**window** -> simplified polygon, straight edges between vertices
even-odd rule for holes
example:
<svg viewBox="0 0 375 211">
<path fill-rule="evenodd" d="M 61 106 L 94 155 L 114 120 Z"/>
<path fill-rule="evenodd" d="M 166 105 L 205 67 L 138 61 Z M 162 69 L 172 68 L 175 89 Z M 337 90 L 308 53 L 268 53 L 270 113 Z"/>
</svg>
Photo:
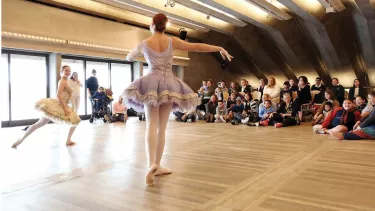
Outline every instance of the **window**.
<svg viewBox="0 0 375 211">
<path fill-rule="evenodd" d="M 92 75 L 92 71 L 94 68 L 97 72 L 96 76 L 98 80 L 99 84 L 99 86 L 103 86 L 105 88 L 109 88 L 109 63 L 105 62 L 97 62 L 87 61 L 86 64 L 86 79 L 90 77 Z"/>
<path fill-rule="evenodd" d="M 86 61 L 86 79 L 87 79 L 92 76 L 92 71 L 94 68 L 97 72 L 96 76 L 98 80 L 99 86 L 103 86 L 105 88 L 109 88 L 109 63 L 105 62 L 100 62 Z M 92 107 L 91 102 L 88 101 L 87 106 L 87 114 L 91 114 L 92 112 Z"/>
<path fill-rule="evenodd" d="M 64 65 L 68 65 L 71 69 L 72 75 L 75 71 L 76 72 L 78 73 L 78 77 L 83 86 L 82 87 L 80 90 L 80 105 L 78 110 L 78 114 L 80 115 L 84 115 L 85 113 L 85 80 L 84 61 L 82 60 L 66 59 L 62 59 L 62 66 Z"/>
<path fill-rule="evenodd" d="M 112 63 L 111 64 L 111 82 L 114 100 L 117 101 L 118 98 L 131 82 L 131 78 L 132 74 L 131 70 L 131 66 L 130 64 Z"/>
<path fill-rule="evenodd" d="M 32 56 L 26 55 L 10 54 L 10 63 L 11 95 L 11 120 L 17 120 L 39 118 L 40 116 L 34 109 L 35 102 L 40 99 L 47 97 L 47 66 L 46 62 L 47 60 L 45 56 Z"/>
<path fill-rule="evenodd" d="M 145 66 L 144 64 L 143 69 L 143 76 L 147 75 L 149 72 L 148 66 Z"/>
<path fill-rule="evenodd" d="M 9 92 L 8 73 L 8 54 L 2 54 L 1 57 L 0 79 L 0 89 L 2 94 L 0 95 L 2 96 L 1 99 L 4 99 L 1 104 L 0 119 L 2 121 L 9 121 Z"/>
</svg>

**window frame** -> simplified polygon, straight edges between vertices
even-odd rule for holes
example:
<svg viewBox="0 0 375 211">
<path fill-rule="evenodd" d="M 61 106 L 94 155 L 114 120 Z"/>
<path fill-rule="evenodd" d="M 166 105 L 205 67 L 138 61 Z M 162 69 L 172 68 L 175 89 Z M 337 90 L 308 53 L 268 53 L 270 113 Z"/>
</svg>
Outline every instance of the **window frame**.
<svg viewBox="0 0 375 211">
<path fill-rule="evenodd" d="M 2 49 L 1 53 L 7 55 L 8 69 L 8 93 L 9 107 L 8 114 L 9 120 L 7 121 L 2 121 L 1 123 L 1 127 L 10 127 L 26 125 L 36 122 L 39 119 L 28 119 L 16 120 L 12 120 L 12 104 L 11 85 L 12 81 L 11 68 L 11 55 L 16 55 L 33 56 L 44 57 L 45 59 L 46 71 L 46 90 L 45 88 L 47 98 L 50 97 L 49 86 L 50 88 L 50 70 L 49 66 L 50 62 L 49 57 L 49 53 L 45 52 L 27 51 L 22 50 L 6 49 Z"/>
</svg>

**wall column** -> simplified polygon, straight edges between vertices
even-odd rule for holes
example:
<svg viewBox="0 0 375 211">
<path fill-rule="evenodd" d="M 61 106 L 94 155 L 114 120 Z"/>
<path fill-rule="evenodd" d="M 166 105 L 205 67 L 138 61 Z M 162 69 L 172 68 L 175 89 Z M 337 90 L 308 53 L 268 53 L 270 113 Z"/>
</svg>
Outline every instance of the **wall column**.
<svg viewBox="0 0 375 211">
<path fill-rule="evenodd" d="M 49 92 L 49 97 L 54 98 L 56 97 L 57 92 L 58 82 L 60 79 L 60 71 L 62 60 L 61 54 L 57 53 L 50 53 L 49 56 L 48 68 L 49 70 L 49 88 L 48 86 Z"/>
<path fill-rule="evenodd" d="M 173 66 L 172 69 L 173 73 L 175 76 L 176 77 L 183 81 L 184 79 L 184 66 Z"/>
<path fill-rule="evenodd" d="M 143 74 L 143 63 L 141 62 L 134 62 L 133 65 L 133 80 L 134 80 L 142 76 Z"/>
</svg>

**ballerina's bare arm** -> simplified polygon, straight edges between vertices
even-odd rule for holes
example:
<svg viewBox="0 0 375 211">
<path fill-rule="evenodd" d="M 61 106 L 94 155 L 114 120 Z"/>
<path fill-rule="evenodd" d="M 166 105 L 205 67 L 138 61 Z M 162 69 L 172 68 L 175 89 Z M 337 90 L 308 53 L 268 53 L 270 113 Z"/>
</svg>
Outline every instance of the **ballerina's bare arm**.
<svg viewBox="0 0 375 211">
<path fill-rule="evenodd" d="M 60 104 L 64 110 L 65 111 L 67 107 L 67 106 L 63 99 L 62 98 L 62 94 L 66 85 L 67 85 L 67 82 L 66 82 L 62 80 L 60 80 L 58 84 L 58 88 L 57 97 L 59 101 Z"/>
<path fill-rule="evenodd" d="M 126 57 L 126 60 L 131 61 L 135 60 L 133 59 L 135 58 L 141 54 L 142 52 L 142 43 L 141 43 L 139 44 L 138 44 L 136 48 L 132 49 Z"/>
<path fill-rule="evenodd" d="M 174 48 L 177 49 L 185 51 L 205 52 L 220 52 L 220 53 L 223 58 L 224 59 L 228 59 L 230 62 L 233 57 L 223 48 L 218 46 L 217 46 L 200 43 L 192 43 L 186 42 L 174 37 L 172 37 L 172 43 Z"/>
</svg>

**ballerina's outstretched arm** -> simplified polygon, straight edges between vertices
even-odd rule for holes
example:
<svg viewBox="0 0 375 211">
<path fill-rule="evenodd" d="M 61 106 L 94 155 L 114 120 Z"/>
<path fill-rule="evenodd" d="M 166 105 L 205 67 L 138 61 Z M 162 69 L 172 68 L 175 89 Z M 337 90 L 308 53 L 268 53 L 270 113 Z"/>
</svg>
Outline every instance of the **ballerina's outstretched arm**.
<svg viewBox="0 0 375 211">
<path fill-rule="evenodd" d="M 131 61 L 135 60 L 133 59 L 135 58 L 141 54 L 142 52 L 143 54 L 142 50 L 142 46 L 143 44 L 141 43 L 139 44 L 138 44 L 136 48 L 132 49 L 126 57 L 126 60 Z"/>
<path fill-rule="evenodd" d="M 233 57 L 223 48 L 218 46 L 211 45 L 200 43 L 192 43 L 186 42 L 172 36 L 173 48 L 185 51 L 205 52 L 220 52 L 220 53 L 224 60 L 227 59 L 228 59 L 230 62 Z"/>
</svg>

